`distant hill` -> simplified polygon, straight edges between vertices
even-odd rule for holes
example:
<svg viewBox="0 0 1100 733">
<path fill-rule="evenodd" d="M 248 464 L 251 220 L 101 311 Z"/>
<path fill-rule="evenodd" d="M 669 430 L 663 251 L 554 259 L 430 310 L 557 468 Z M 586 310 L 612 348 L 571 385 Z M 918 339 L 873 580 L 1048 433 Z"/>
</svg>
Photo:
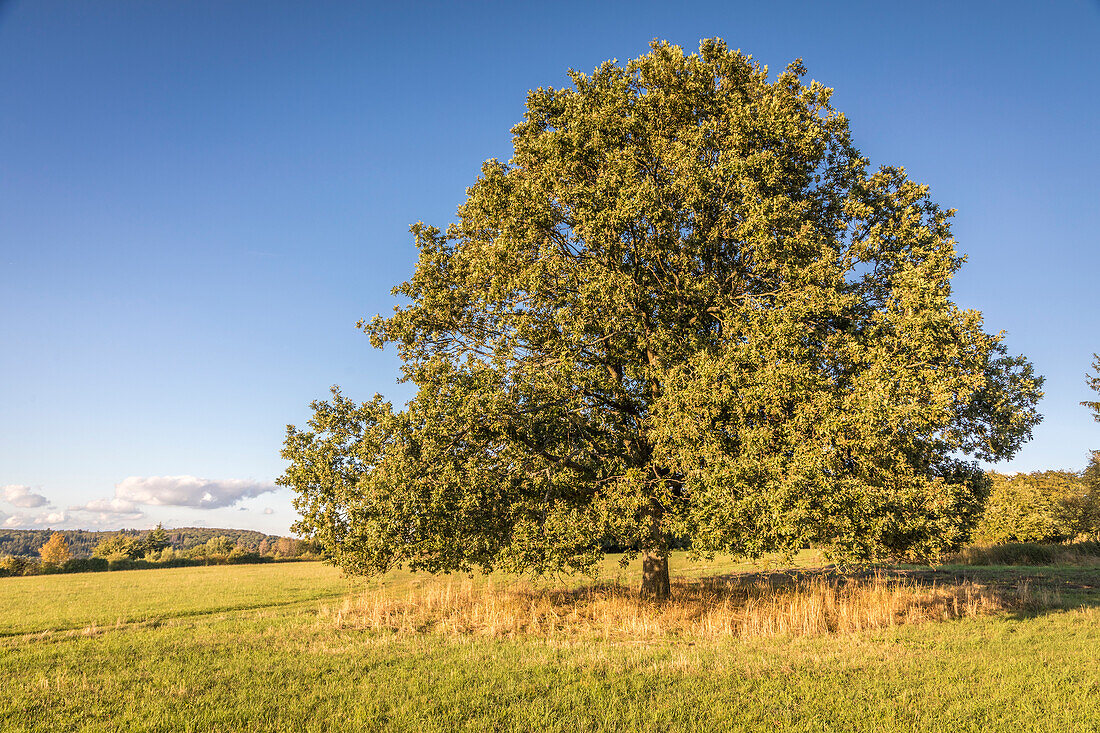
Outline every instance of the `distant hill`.
<svg viewBox="0 0 1100 733">
<path fill-rule="evenodd" d="M 174 549 L 185 550 L 203 544 L 215 537 L 224 536 L 235 544 L 240 543 L 258 552 L 265 539 L 270 546 L 282 538 L 277 535 L 268 535 L 257 531 L 236 529 L 196 527 L 184 527 L 173 529 L 165 528 Z M 34 557 L 55 530 L 0 529 L 0 556 L 8 555 Z M 105 538 L 119 534 L 136 537 L 144 536 L 149 530 L 124 529 L 116 531 L 58 530 L 66 539 L 74 558 L 90 557 L 97 544 Z"/>
</svg>

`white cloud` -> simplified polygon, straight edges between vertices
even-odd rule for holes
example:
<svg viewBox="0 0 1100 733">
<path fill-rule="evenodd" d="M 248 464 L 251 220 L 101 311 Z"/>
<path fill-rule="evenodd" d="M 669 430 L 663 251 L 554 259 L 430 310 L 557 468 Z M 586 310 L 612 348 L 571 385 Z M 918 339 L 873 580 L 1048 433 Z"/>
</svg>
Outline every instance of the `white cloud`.
<svg viewBox="0 0 1100 733">
<path fill-rule="evenodd" d="M 80 521 L 86 523 L 98 526 L 124 526 L 129 522 L 134 522 L 141 519 L 146 516 L 144 512 L 136 511 L 131 513 L 98 513 L 94 514 L 84 513 Z"/>
<path fill-rule="evenodd" d="M 157 506 L 181 506 L 211 509 L 230 506 L 245 498 L 252 498 L 275 490 L 276 486 L 272 483 L 235 479 L 213 480 L 187 476 L 138 477 L 127 477 L 115 487 L 116 499 L 137 504 L 145 504 Z"/>
<path fill-rule="evenodd" d="M 46 505 L 48 502 L 44 496 L 31 492 L 30 487 L 25 485 L 15 485 L 13 484 L 0 487 L 0 493 L 5 501 L 15 506 L 23 508 L 33 508 Z"/>
<path fill-rule="evenodd" d="M 84 505 L 70 506 L 69 511 L 79 513 L 79 521 L 99 526 L 112 525 L 139 520 L 144 517 L 144 513 L 136 503 L 123 499 L 113 498 L 93 500 Z"/>
<path fill-rule="evenodd" d="M 127 514 L 140 513 L 137 503 L 123 499 L 114 498 L 112 499 L 100 499 L 91 501 L 84 505 L 74 506 L 70 507 L 70 511 L 83 511 L 104 514 L 117 514 L 122 515 Z"/>
</svg>

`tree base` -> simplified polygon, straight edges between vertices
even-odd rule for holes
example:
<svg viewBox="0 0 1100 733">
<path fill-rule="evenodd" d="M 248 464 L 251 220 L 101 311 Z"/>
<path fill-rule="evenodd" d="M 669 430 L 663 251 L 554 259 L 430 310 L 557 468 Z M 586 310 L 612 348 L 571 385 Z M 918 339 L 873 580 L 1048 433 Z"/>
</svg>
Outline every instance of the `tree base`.
<svg viewBox="0 0 1100 733">
<path fill-rule="evenodd" d="M 643 576 L 639 595 L 644 599 L 667 600 L 670 596 L 670 581 L 667 555 L 648 552 L 644 552 L 642 556 L 642 568 Z"/>
</svg>

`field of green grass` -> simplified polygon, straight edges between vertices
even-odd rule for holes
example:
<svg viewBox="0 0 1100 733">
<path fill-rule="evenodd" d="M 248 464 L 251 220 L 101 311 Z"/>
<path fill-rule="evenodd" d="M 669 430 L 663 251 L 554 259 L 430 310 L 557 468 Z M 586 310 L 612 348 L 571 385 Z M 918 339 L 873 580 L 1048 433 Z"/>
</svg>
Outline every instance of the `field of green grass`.
<svg viewBox="0 0 1100 733">
<path fill-rule="evenodd" d="M 682 637 L 647 641 L 388 633 L 333 624 L 331 610 L 369 588 L 398 594 L 431 580 L 405 573 L 370 582 L 344 580 L 337 571 L 315 562 L 188 568 L 0 579 L 0 728 L 4 731 L 206 731 L 513 730 L 606 731 L 723 730 L 1100 731 L 1100 568 L 942 568 L 944 579 L 959 574 L 1005 586 L 1024 582 L 1059 593 L 1058 608 L 898 626 L 862 633 L 704 641 Z M 673 574 L 694 577 L 756 569 L 722 560 L 693 564 L 676 557 Z M 604 575 L 614 578 L 619 569 L 610 560 Z M 622 578 L 632 584 L 637 573 L 629 567 Z M 807 553 L 798 564 L 813 565 L 817 558 Z"/>
</svg>

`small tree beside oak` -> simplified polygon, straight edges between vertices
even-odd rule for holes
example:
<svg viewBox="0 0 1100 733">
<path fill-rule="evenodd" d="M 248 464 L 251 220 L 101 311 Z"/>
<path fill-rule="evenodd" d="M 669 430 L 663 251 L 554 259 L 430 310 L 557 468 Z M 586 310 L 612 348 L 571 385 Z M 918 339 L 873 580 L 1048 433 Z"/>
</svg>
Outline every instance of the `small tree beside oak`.
<svg viewBox="0 0 1100 733">
<path fill-rule="evenodd" d="M 297 531 L 316 539 L 330 559 L 351 573 L 379 573 L 398 565 L 434 572 L 505 569 L 518 572 L 592 571 L 609 541 L 643 558 L 642 595 L 669 596 L 668 551 L 682 542 L 704 556 L 723 551 L 749 557 L 816 544 L 840 562 L 939 556 L 967 539 L 989 487 L 976 461 L 1009 458 L 1031 434 L 1042 380 L 1024 357 L 1008 355 L 1000 336 L 985 332 L 980 312 L 958 308 L 951 299 L 951 278 L 962 264 L 950 232 L 950 216 L 898 167 L 871 170 L 850 139 L 847 119 L 830 105 L 831 89 L 801 80 L 806 70 L 796 61 L 771 82 L 766 68 L 710 39 L 693 55 L 664 42 L 622 67 L 608 61 L 589 75 L 571 71 L 571 87 L 530 91 L 524 120 L 513 128 L 513 159 L 488 161 L 447 230 L 420 224 L 411 227 L 420 256 L 411 279 L 394 290 L 407 304 L 361 324 L 376 347 L 394 346 L 417 395 L 400 411 L 379 397 L 359 405 L 333 389 L 331 401 L 315 402 L 308 430 L 289 427 L 282 455 L 291 463 L 279 482 L 296 490 Z"/>
<path fill-rule="evenodd" d="M 1096 529 L 1096 539 L 1100 541 L 1100 450 L 1093 450 L 1090 459 L 1082 478 L 1090 489 L 1094 513 L 1092 521 Z M 1090 389 L 1097 393 L 1098 400 L 1084 401 L 1080 403 L 1091 411 L 1095 420 L 1100 423 L 1100 354 L 1093 353 L 1094 360 L 1092 365 L 1094 373 L 1086 375 L 1086 382 Z"/>
</svg>

